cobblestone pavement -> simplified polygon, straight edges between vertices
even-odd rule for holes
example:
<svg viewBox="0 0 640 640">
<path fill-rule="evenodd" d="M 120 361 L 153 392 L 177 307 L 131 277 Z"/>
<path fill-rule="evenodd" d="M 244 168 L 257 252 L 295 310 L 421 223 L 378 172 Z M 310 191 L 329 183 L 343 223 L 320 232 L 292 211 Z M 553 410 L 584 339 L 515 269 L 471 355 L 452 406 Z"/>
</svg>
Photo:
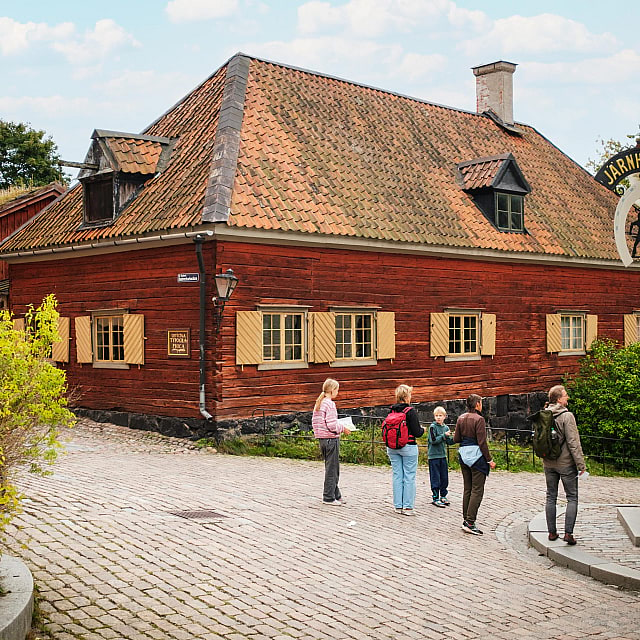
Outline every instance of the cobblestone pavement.
<svg viewBox="0 0 640 640">
<path fill-rule="evenodd" d="M 437 509 L 430 504 L 426 470 L 420 469 L 416 518 L 397 515 L 392 510 L 389 468 L 343 465 L 341 486 L 349 504 L 343 507 L 324 506 L 320 499 L 323 470 L 321 463 L 274 459 L 233 457 L 198 451 L 186 442 L 112 426 L 98 426 L 85 421 L 73 431 L 67 454 L 58 461 L 53 477 L 24 476 L 20 482 L 29 499 L 10 536 L 9 549 L 27 562 L 41 591 L 43 615 L 56 640 L 83 639 L 300 639 L 304 640 L 379 639 L 476 639 L 569 640 L 587 638 L 628 640 L 640 638 L 640 594 L 608 586 L 554 565 L 526 546 L 526 522 L 543 508 L 544 480 L 541 474 L 492 473 L 478 519 L 485 536 L 468 536 L 460 530 L 460 474 L 451 473 L 451 508 Z M 614 496 L 619 503 L 638 502 L 640 480 L 591 477 L 582 490 L 582 505 L 603 501 L 602 496 Z M 170 512 L 208 509 L 220 514 L 204 521 L 185 519 Z M 586 532 L 580 514 L 575 534 L 581 541 Z"/>
</svg>

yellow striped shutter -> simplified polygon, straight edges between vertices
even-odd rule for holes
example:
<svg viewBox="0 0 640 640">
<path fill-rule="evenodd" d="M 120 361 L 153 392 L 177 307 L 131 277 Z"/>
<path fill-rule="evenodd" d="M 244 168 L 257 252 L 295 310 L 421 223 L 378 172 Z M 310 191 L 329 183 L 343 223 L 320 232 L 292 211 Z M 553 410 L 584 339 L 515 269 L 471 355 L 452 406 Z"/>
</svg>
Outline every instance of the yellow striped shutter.
<svg viewBox="0 0 640 640">
<path fill-rule="evenodd" d="M 547 352 L 554 353 L 560 352 L 562 350 L 561 329 L 561 316 L 557 314 L 546 314 L 546 328 L 547 348 Z"/>
<path fill-rule="evenodd" d="M 240 365 L 253 364 L 260 364 L 262 360 L 262 315 L 260 311 L 236 311 L 236 364 Z"/>
<path fill-rule="evenodd" d="M 481 317 L 482 329 L 482 338 L 481 355 L 488 355 L 493 356 L 495 355 L 496 333 L 496 315 L 494 314 L 482 313 Z"/>
<path fill-rule="evenodd" d="M 331 312 L 309 312 L 309 343 L 310 347 L 309 352 L 309 361 L 317 363 L 326 363 L 335 361 L 336 357 L 336 344 L 335 313 Z"/>
<path fill-rule="evenodd" d="M 92 363 L 93 360 L 91 329 L 91 320 L 90 316 L 80 316 L 75 318 L 75 331 L 76 347 L 77 363 Z"/>
<path fill-rule="evenodd" d="M 395 312 L 377 312 L 377 359 L 394 359 L 396 354 L 395 343 Z"/>
<path fill-rule="evenodd" d="M 14 318 L 13 321 L 13 329 L 17 331 L 24 331 L 24 319 L 22 318 Z"/>
<path fill-rule="evenodd" d="M 144 364 L 144 314 L 124 314 L 123 320 L 124 359 L 126 363 L 140 365 Z"/>
<path fill-rule="evenodd" d="M 59 340 L 52 344 L 52 360 L 56 362 L 69 363 L 69 342 L 70 322 L 70 318 L 66 317 L 58 317 L 58 328 Z"/>
<path fill-rule="evenodd" d="M 430 353 L 431 357 L 445 356 L 449 355 L 449 313 L 430 313 Z"/>
<path fill-rule="evenodd" d="M 634 314 L 624 315 L 624 342 L 625 346 L 632 344 L 639 341 L 640 339 L 638 321 L 638 316 Z"/>
<path fill-rule="evenodd" d="M 598 319 L 597 315 L 586 315 L 586 333 L 585 348 L 588 350 L 595 339 L 596 341 L 598 329 Z"/>
</svg>

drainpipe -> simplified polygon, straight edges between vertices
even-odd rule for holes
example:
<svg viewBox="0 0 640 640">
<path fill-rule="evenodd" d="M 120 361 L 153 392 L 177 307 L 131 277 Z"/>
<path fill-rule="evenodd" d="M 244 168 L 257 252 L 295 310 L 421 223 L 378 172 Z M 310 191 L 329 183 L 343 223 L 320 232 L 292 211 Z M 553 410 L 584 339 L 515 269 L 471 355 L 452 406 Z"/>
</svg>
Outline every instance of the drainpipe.
<svg viewBox="0 0 640 640">
<path fill-rule="evenodd" d="M 202 249 L 202 245 L 205 241 L 207 236 L 213 236 L 213 231 L 207 231 L 194 237 L 195 248 L 197 256 L 199 268 L 199 292 L 200 296 L 199 313 L 199 351 L 200 355 L 199 364 L 199 409 L 202 416 L 208 421 L 213 419 L 213 416 L 206 410 L 205 387 L 206 373 L 205 369 L 206 363 L 205 357 L 206 343 L 206 329 L 205 322 L 206 318 L 205 314 L 206 308 L 206 277 Z"/>
</svg>

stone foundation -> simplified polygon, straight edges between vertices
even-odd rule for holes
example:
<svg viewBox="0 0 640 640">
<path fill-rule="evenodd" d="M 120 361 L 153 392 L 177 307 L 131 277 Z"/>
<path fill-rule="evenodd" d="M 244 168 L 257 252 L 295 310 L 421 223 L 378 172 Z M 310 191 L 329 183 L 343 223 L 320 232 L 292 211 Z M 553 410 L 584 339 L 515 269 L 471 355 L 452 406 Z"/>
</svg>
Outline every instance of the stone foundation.
<svg viewBox="0 0 640 640">
<path fill-rule="evenodd" d="M 195 439 L 206 437 L 225 439 L 246 435 L 258 434 L 290 428 L 298 428 L 303 431 L 311 430 L 311 411 L 290 413 L 281 415 L 271 414 L 251 418 L 222 420 L 215 423 L 209 423 L 203 419 L 167 417 L 115 411 L 74 408 L 74 413 L 81 417 L 86 417 L 97 422 L 105 422 L 136 429 L 158 432 L 168 436 Z M 542 408 L 547 400 L 547 392 L 534 392 L 526 394 L 503 395 L 483 398 L 483 415 L 492 431 L 492 437 L 500 437 L 500 431 L 511 430 L 510 437 L 518 436 L 517 431 L 521 432 L 523 439 L 528 439 L 530 427 L 526 417 Z M 424 424 L 433 420 L 433 411 L 436 406 L 443 406 L 447 412 L 446 424 L 454 424 L 459 416 L 466 411 L 465 399 L 413 404 Z M 352 408 L 338 407 L 340 415 L 346 415 L 384 418 L 389 411 L 390 405 L 383 406 Z"/>
</svg>

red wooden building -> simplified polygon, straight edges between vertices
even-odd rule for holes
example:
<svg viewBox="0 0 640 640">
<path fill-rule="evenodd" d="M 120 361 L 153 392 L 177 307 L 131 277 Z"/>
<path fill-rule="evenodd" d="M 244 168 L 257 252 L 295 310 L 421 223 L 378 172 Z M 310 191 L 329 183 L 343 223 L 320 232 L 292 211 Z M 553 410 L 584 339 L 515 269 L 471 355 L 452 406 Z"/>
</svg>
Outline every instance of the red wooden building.
<svg viewBox="0 0 640 640">
<path fill-rule="evenodd" d="M 400 381 L 413 384 L 415 401 L 463 398 L 471 392 L 519 399 L 513 405 L 561 380 L 597 335 L 628 342 L 639 340 L 640 287 L 637 264 L 622 268 L 612 235 L 616 197 L 532 127 L 512 120 L 511 83 L 515 65 L 503 62 L 477 67 L 478 113 L 449 108 L 327 76 L 238 54 L 146 129 L 143 134 L 95 130 L 78 185 L 3 243 L 1 256 L 10 263 L 12 309 L 19 318 L 27 305 L 54 291 L 59 301 L 62 340 L 55 352 L 83 408 L 108 411 L 108 420 L 182 433 L 200 427 L 204 416 L 215 422 L 248 418 L 258 406 L 285 412 L 308 411 L 327 376 L 341 380 L 341 407 L 387 405 Z M 213 276 L 232 268 L 239 281 L 217 328 Z"/>
<path fill-rule="evenodd" d="M 10 189 L 0 192 L 0 241 L 6 238 L 23 225 L 62 194 L 66 190 L 61 184 L 53 183 L 41 187 Z M 9 281 L 8 276 L 8 264 L 0 260 L 0 309 L 8 308 Z"/>
</svg>

